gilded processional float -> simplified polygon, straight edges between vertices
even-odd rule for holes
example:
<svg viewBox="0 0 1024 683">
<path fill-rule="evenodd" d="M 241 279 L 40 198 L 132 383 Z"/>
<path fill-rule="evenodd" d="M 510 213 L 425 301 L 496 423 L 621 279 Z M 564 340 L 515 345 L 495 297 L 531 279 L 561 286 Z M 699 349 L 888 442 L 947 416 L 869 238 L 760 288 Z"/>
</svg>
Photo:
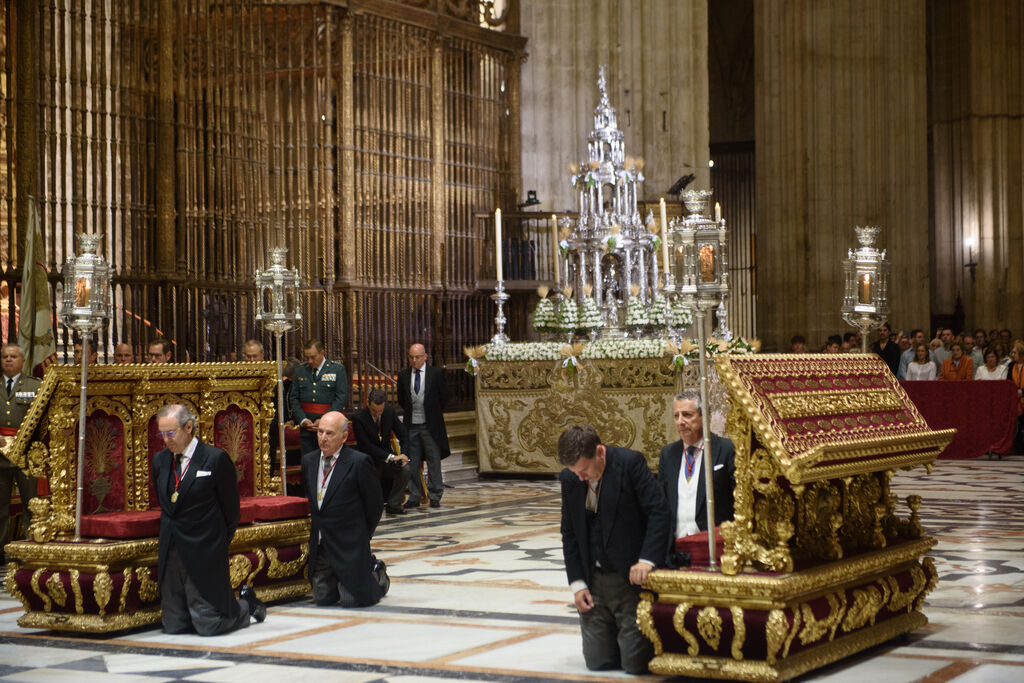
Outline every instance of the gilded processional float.
<svg viewBox="0 0 1024 683">
<path fill-rule="evenodd" d="M 784 681 L 927 624 L 921 605 L 938 580 L 934 563 L 926 555 L 935 542 L 919 524 L 920 496 L 907 495 L 905 517 L 890 484 L 896 470 L 930 466 L 951 440 L 955 430 L 931 431 L 884 362 L 875 355 L 761 355 L 756 344 L 732 338 L 724 324 L 728 287 L 725 222 L 709 216 L 709 191 L 684 193 L 688 215 L 672 222 L 641 221 L 635 207 L 643 163 L 626 157 L 601 74 L 594 130 L 588 138 L 589 161 L 569 167 L 580 216 L 553 226 L 562 249 L 552 298 L 543 290 L 532 321 L 536 330 L 560 341 L 506 343 L 501 307 L 505 297 L 499 275 L 497 333 L 489 345 L 467 349 L 467 369 L 476 376 L 478 436 L 481 472 L 558 472 L 556 438 L 569 424 L 593 423 L 606 442 L 641 450 L 650 459 L 676 437 L 669 417 L 672 398 L 681 388 L 702 388 L 705 439 L 713 413 L 736 448 L 735 520 L 676 543 L 690 558 L 689 568 L 653 571 L 644 586 L 636 620 L 655 648 L 652 673 L 757 681 Z M 848 258 L 844 316 L 865 331 L 887 307 L 884 256 L 864 241 L 878 230 L 857 229 L 862 248 Z M 702 325 L 712 309 L 719 315 L 718 338 L 707 339 Z M 697 340 L 684 339 L 682 332 L 696 322 Z"/>
</svg>

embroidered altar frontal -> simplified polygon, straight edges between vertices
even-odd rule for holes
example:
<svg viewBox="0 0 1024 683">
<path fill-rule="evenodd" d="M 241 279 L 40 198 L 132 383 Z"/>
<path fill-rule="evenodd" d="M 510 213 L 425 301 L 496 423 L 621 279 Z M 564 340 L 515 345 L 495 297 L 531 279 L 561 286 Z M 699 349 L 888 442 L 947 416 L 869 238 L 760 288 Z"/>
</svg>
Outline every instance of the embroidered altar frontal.
<svg viewBox="0 0 1024 683">
<path fill-rule="evenodd" d="M 955 434 L 955 430 L 931 431 L 883 361 L 874 355 L 767 355 L 715 360 L 731 406 L 725 428 L 736 449 L 735 519 L 719 527 L 724 543 L 719 572 L 700 565 L 677 571 L 652 571 L 637 614 L 641 629 L 655 645 L 656 656 L 649 666 L 654 673 L 758 681 L 786 680 L 927 624 L 920 606 L 938 579 L 932 560 L 925 556 L 935 541 L 925 535 L 917 517 L 922 498 L 910 494 L 904 502 L 909 514 L 900 517 L 889 483 L 895 470 L 931 465 Z"/>
<path fill-rule="evenodd" d="M 480 361 L 476 377 L 476 410 L 478 425 L 478 453 L 481 472 L 510 473 L 559 473 L 563 468 L 557 460 L 557 440 L 564 429 L 571 425 L 589 423 L 595 427 L 603 442 L 643 452 L 653 469 L 662 446 L 677 439 L 670 415 L 673 396 L 688 383 L 696 384 L 695 365 L 677 376 L 671 363 L 662 358 L 635 358 L 631 359 L 584 359 L 574 367 L 563 367 L 562 361 Z"/>
</svg>

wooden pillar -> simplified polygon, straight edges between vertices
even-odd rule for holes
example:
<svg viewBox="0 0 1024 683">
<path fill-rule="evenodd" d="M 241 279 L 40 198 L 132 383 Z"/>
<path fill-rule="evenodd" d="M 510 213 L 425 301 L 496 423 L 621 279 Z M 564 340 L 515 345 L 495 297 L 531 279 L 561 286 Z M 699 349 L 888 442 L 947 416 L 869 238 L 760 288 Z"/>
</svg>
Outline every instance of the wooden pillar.
<svg viewBox="0 0 1024 683">
<path fill-rule="evenodd" d="M 892 265 L 889 293 L 892 322 L 898 327 L 929 327 L 925 5 L 915 0 L 839 0 L 827 3 L 806 0 L 755 2 L 755 70 L 757 218 L 757 319 L 765 350 L 787 350 L 790 336 L 803 333 L 811 350 L 821 346 L 828 335 L 852 330 L 839 316 L 843 284 L 841 261 L 855 244 L 854 225 L 876 224 L 884 228 L 879 240 Z"/>
<path fill-rule="evenodd" d="M 340 236 L 341 264 L 340 283 L 350 286 L 357 278 L 356 263 L 354 252 L 356 243 L 355 232 L 355 150 L 354 89 L 354 53 L 353 20 L 350 14 L 346 13 L 341 22 L 341 63 L 340 68 L 341 80 L 339 96 L 339 113 L 341 161 L 340 178 Z"/>
<path fill-rule="evenodd" d="M 174 105 L 175 99 L 174 48 L 175 0 L 160 0 L 158 7 L 157 37 L 158 43 L 157 65 L 158 77 L 157 83 L 156 178 L 156 262 L 158 270 L 162 275 L 170 275 L 177 272 L 175 228 L 175 136 Z"/>
<path fill-rule="evenodd" d="M 446 238 L 445 201 L 445 122 L 444 45 L 440 36 L 435 36 L 432 42 L 430 51 L 431 113 L 431 199 L 430 203 L 429 286 L 435 290 L 440 290 L 446 281 L 445 274 L 445 250 Z"/>
<path fill-rule="evenodd" d="M 15 104 L 15 149 L 8 149 L 8 155 L 13 157 L 16 151 L 15 180 L 17 189 L 16 198 L 16 260 L 12 258 L 11 262 L 16 264 L 19 277 L 23 268 L 26 233 L 28 222 L 30 196 L 37 200 L 37 212 L 43 209 L 38 183 L 39 173 L 38 121 L 40 116 L 37 90 L 39 62 L 38 40 L 39 3 L 34 0 L 20 0 L 16 5 L 16 16 L 14 22 L 9 15 L 7 21 L 8 31 L 13 23 L 16 30 L 16 68 L 17 98 Z M 17 326 L 15 322 L 15 306 L 10 305 L 9 341 L 17 342 Z M 12 59 L 12 52 L 8 49 L 8 59 Z"/>
<path fill-rule="evenodd" d="M 1019 304 L 1024 291 L 1024 112 L 1024 8 L 1019 2 L 995 2 L 976 0 L 938 0 L 928 3 L 932 88 L 930 133 L 933 158 L 933 220 L 934 268 L 932 283 L 933 313 L 951 316 L 961 298 L 967 328 L 1009 328 L 1017 338 L 1024 335 L 1024 308 Z"/>
</svg>

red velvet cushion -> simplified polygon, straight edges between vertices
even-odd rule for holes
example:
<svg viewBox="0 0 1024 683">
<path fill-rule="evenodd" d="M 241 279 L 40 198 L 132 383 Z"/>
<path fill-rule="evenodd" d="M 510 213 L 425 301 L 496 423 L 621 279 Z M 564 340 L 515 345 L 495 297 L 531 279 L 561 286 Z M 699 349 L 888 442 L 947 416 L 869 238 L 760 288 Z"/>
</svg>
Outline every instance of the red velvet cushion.
<svg viewBox="0 0 1024 683">
<path fill-rule="evenodd" d="M 160 509 L 153 510 L 101 513 L 83 516 L 81 522 L 82 537 L 121 539 L 133 539 L 159 536 L 159 529 Z"/>
<path fill-rule="evenodd" d="M 263 496 L 250 499 L 255 503 L 256 510 L 255 519 L 259 521 L 274 521 L 287 519 L 302 518 L 309 515 L 309 506 L 306 497 L 288 496 Z"/>
<path fill-rule="evenodd" d="M 296 450 L 301 448 L 301 432 L 299 428 L 289 428 L 285 427 L 285 444 L 287 450 Z"/>
<path fill-rule="evenodd" d="M 254 522 L 257 516 L 257 498 L 249 497 L 244 497 L 240 499 L 240 518 L 239 525 L 246 525 Z"/>
<path fill-rule="evenodd" d="M 689 554 L 691 559 L 691 566 L 697 567 L 704 566 L 708 566 L 709 562 L 708 541 L 708 536 L 706 531 L 676 539 L 676 549 L 681 552 L 685 552 Z M 724 546 L 724 540 L 716 528 L 715 548 L 716 556 L 716 560 L 720 560 Z"/>
</svg>

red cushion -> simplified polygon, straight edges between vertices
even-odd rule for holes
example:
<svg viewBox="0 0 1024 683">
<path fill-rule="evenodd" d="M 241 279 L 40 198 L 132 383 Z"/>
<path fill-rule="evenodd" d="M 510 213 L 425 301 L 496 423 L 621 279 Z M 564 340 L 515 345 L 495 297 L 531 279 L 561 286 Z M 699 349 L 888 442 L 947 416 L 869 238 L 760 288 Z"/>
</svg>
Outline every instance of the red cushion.
<svg viewBox="0 0 1024 683">
<path fill-rule="evenodd" d="M 309 513 L 309 505 L 306 497 L 288 496 L 262 496 L 249 499 L 254 502 L 256 510 L 255 520 L 264 522 L 307 517 Z"/>
<path fill-rule="evenodd" d="M 301 433 L 300 429 L 296 427 L 290 428 L 285 427 L 285 442 L 286 450 L 296 450 L 301 448 Z"/>
<path fill-rule="evenodd" d="M 101 513 L 83 516 L 81 522 L 82 537 L 121 539 L 131 539 L 153 537 L 158 536 L 159 532 L 160 509 L 153 510 Z"/>
<path fill-rule="evenodd" d="M 250 497 L 244 497 L 240 499 L 240 518 L 239 525 L 245 525 L 250 524 L 255 521 L 257 514 L 257 507 L 256 498 Z"/>
<path fill-rule="evenodd" d="M 681 552 L 689 553 L 692 567 L 708 566 L 709 562 L 708 541 L 708 533 L 706 531 L 676 539 L 676 549 Z M 720 560 L 724 546 L 724 541 L 716 526 L 715 544 L 716 560 Z"/>
</svg>

